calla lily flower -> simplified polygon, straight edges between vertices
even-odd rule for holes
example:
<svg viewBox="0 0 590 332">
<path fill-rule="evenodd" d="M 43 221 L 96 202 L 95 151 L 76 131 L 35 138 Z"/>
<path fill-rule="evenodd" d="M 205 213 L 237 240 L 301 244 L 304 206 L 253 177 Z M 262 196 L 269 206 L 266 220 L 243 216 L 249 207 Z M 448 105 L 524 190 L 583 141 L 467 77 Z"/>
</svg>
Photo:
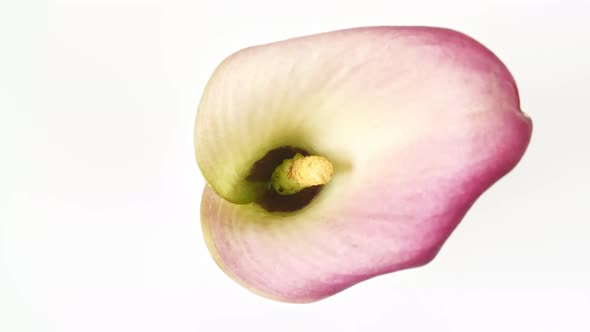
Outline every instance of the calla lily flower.
<svg viewBox="0 0 590 332">
<path fill-rule="evenodd" d="M 466 35 L 447 29 L 423 27 L 368 27 L 318 34 L 244 49 L 230 56 L 219 65 L 206 86 L 197 112 L 195 142 L 197 162 L 207 182 L 202 198 L 201 219 L 205 239 L 211 255 L 226 274 L 251 291 L 272 299 L 288 302 L 311 302 L 327 297 L 374 276 L 423 265 L 432 260 L 476 199 L 517 164 L 526 150 L 532 131 L 531 119 L 521 111 L 516 84 L 507 68 L 491 51 Z"/>
</svg>

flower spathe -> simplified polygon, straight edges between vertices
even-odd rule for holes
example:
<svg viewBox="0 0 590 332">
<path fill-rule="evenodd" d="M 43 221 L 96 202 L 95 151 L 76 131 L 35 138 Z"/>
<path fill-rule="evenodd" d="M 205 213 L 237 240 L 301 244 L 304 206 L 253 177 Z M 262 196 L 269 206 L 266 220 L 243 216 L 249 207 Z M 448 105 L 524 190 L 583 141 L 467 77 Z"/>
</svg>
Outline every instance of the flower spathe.
<svg viewBox="0 0 590 332">
<path fill-rule="evenodd" d="M 248 289 L 270 298 L 290 302 L 309 302 L 324 298 L 374 276 L 425 264 L 433 258 L 475 200 L 490 186 L 513 168 L 525 153 L 532 131 L 532 121 L 521 111 L 516 85 L 509 71 L 495 55 L 473 39 L 452 30 L 422 27 L 372 27 L 345 30 L 303 37 L 245 49 L 227 58 L 216 70 L 205 89 L 197 115 L 195 142 L 198 163 L 208 184 L 204 191 L 201 208 L 201 220 L 207 245 L 216 262 L 230 276 Z M 334 166 L 333 178 L 306 207 L 293 212 L 269 212 L 255 202 L 269 185 L 247 180 L 253 165 L 268 152 L 282 146 L 293 146 L 326 157 Z"/>
</svg>

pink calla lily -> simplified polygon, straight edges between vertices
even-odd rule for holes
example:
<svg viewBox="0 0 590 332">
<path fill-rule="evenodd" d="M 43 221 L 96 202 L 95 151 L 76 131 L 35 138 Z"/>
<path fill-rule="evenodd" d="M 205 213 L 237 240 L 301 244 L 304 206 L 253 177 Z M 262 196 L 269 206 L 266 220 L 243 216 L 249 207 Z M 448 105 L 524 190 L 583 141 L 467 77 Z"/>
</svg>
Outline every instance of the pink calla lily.
<svg viewBox="0 0 590 332">
<path fill-rule="evenodd" d="M 198 163 L 208 184 L 203 194 L 201 220 L 207 245 L 215 261 L 230 277 L 254 292 L 273 299 L 289 302 L 311 302 L 327 297 L 371 277 L 425 264 L 432 260 L 475 200 L 488 188 L 516 165 L 526 150 L 532 131 L 532 121 L 521 111 L 516 84 L 506 67 L 493 53 L 466 35 L 447 29 L 420 27 L 371 27 L 324 33 L 245 49 L 227 58 L 216 70 L 205 89 L 197 115 L 195 144 Z M 333 164 L 333 178 L 323 186 L 310 187 L 291 197 L 275 195 L 269 185 L 271 172 L 285 159 L 291 158 L 297 153 L 323 156 Z"/>
</svg>

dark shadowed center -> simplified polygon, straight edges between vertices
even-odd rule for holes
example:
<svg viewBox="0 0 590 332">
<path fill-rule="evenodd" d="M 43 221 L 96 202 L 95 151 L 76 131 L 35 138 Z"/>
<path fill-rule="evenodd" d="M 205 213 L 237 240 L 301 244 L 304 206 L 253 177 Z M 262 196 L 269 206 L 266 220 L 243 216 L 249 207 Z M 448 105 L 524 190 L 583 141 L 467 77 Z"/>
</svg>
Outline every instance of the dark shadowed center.
<svg viewBox="0 0 590 332">
<path fill-rule="evenodd" d="M 254 163 L 246 180 L 250 182 L 269 182 L 268 190 L 255 202 L 269 212 L 289 212 L 298 210 L 308 205 L 321 190 L 323 185 L 309 187 L 304 189 L 297 193 L 291 195 L 285 196 L 280 195 L 275 192 L 270 185 L 271 177 L 275 169 L 286 159 L 294 158 L 295 154 L 299 153 L 305 156 L 310 156 L 309 152 L 300 148 L 288 146 L 283 146 L 270 151 L 262 158 Z"/>
</svg>

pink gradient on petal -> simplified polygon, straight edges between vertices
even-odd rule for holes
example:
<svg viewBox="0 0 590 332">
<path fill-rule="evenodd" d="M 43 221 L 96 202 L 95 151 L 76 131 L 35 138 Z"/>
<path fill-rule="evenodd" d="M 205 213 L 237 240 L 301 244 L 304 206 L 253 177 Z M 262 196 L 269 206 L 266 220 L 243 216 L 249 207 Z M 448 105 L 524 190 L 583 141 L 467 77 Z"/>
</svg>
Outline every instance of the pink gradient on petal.
<svg viewBox="0 0 590 332">
<path fill-rule="evenodd" d="M 268 297 L 288 302 L 306 302 L 321 299 L 374 276 L 428 263 L 437 253 L 444 242 L 479 195 L 514 166 L 522 155 L 530 138 L 531 122 L 519 113 L 509 112 L 497 112 L 479 119 L 490 133 L 474 139 L 468 143 L 472 149 L 481 148 L 482 152 L 466 160 L 426 174 L 414 174 L 411 169 L 405 170 L 407 178 L 396 178 L 388 182 L 366 179 L 369 187 L 362 194 L 342 197 L 338 209 L 315 217 L 312 223 L 288 219 L 278 221 L 285 225 L 270 224 L 255 215 L 241 215 L 240 211 L 249 208 L 225 202 L 209 188 L 204 191 L 202 221 L 212 240 L 218 261 L 225 271 L 245 286 Z M 411 162 L 415 159 L 422 160 L 421 153 L 432 153 L 428 140 L 408 146 L 408 152 L 397 155 Z M 446 158 L 456 158 L 463 153 L 462 149 L 453 150 L 452 145 L 460 145 L 462 141 L 448 140 L 442 144 L 450 145 Z"/>
<path fill-rule="evenodd" d="M 339 35 L 358 34 L 376 44 L 377 52 L 387 52 L 387 37 L 396 40 L 396 44 L 429 48 L 427 54 L 417 60 L 416 67 L 424 61 L 427 68 L 442 68 L 436 77 L 407 75 L 410 86 L 396 87 L 396 92 L 408 92 L 395 98 L 408 98 L 404 101 L 416 114 L 404 115 L 404 110 L 392 109 L 390 113 L 396 113 L 395 121 L 407 120 L 408 125 L 416 125 L 403 142 L 393 142 L 379 150 L 360 151 L 353 165 L 353 181 L 335 191 L 325 190 L 317 206 L 312 205 L 294 215 L 278 216 L 262 212 L 253 205 L 236 205 L 223 200 L 209 186 L 204 191 L 202 205 L 202 224 L 208 246 L 214 258 L 227 274 L 252 291 L 273 299 L 290 302 L 309 302 L 324 298 L 362 281 L 378 275 L 425 264 L 434 258 L 446 240 L 478 197 L 517 164 L 525 151 L 531 136 L 532 122 L 520 110 L 518 92 L 512 76 L 502 63 L 487 49 L 468 37 L 450 30 L 429 28 L 392 28 L 385 27 L 348 30 L 308 38 L 331 38 Z M 383 72 L 374 64 L 359 67 L 354 70 L 375 72 L 376 85 L 387 91 L 390 86 L 381 82 L 399 79 L 390 74 L 420 68 L 394 68 L 396 63 L 385 63 Z M 374 122 L 358 123 L 358 127 L 375 125 L 375 133 L 387 126 L 388 107 L 363 109 Z M 368 101 L 373 97 L 381 103 L 389 103 L 391 97 L 378 95 L 374 89 L 359 89 L 368 82 L 351 82 L 341 90 L 347 93 L 357 91 Z M 445 87 L 445 74 L 449 74 L 450 83 Z M 399 62 L 407 65 L 408 58 Z"/>
</svg>

